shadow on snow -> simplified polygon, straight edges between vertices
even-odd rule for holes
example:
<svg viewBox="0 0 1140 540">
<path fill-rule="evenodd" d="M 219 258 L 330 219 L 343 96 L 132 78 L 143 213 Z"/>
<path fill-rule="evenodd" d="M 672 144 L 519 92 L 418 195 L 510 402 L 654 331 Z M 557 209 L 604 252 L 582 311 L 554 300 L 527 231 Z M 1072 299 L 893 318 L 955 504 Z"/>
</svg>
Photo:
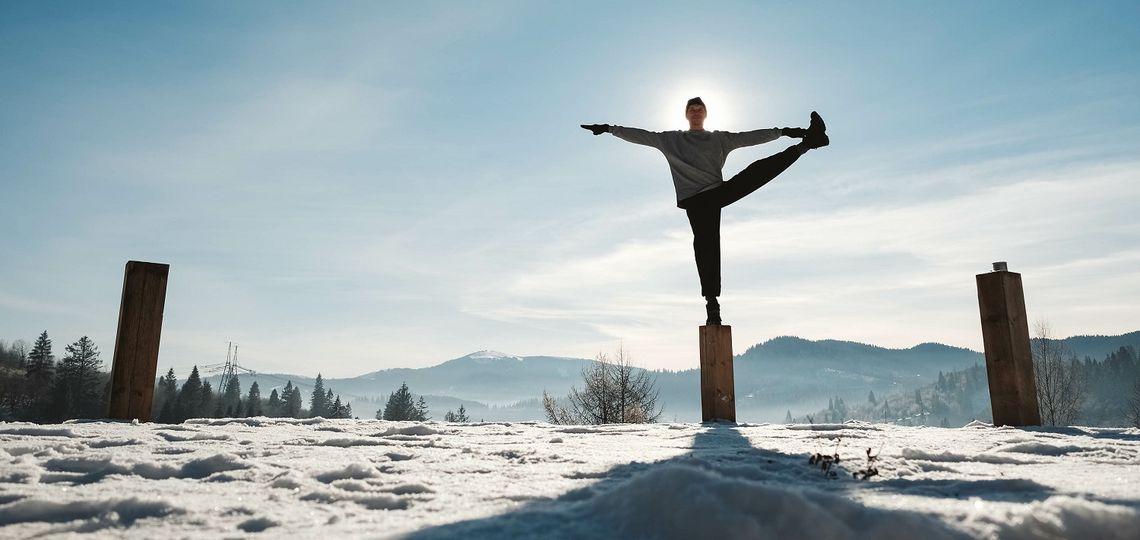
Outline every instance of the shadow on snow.
<svg viewBox="0 0 1140 540">
<path fill-rule="evenodd" d="M 967 538 L 966 534 L 929 514 L 905 510 L 888 510 L 867 506 L 846 495 L 864 490 L 948 499 L 975 497 L 990 500 L 1012 501 L 1043 500 L 1053 494 L 1051 488 L 1026 480 L 905 480 L 866 482 L 853 480 L 845 462 L 836 480 L 826 478 L 818 466 L 809 465 L 807 457 L 753 447 L 734 425 L 708 424 L 696 435 L 688 454 L 652 463 L 636 462 L 611 468 L 594 484 L 568 492 L 555 499 L 533 501 L 504 514 L 424 529 L 410 534 L 407 538 L 508 538 L 531 537 L 556 538 L 608 537 L 662 538 L 754 538 L 805 537 L 828 538 Z"/>
</svg>

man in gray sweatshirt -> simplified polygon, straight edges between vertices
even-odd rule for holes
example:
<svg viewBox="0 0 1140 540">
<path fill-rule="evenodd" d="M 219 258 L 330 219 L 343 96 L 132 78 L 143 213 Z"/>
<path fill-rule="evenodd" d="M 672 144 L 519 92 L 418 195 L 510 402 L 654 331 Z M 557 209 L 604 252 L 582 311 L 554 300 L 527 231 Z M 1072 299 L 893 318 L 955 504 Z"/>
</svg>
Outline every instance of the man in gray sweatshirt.
<svg viewBox="0 0 1140 540">
<path fill-rule="evenodd" d="M 718 131 L 705 131 L 703 125 L 708 112 L 700 97 L 687 101 L 685 115 L 690 125 L 687 131 L 652 132 L 636 128 L 598 124 L 580 126 L 597 135 L 607 132 L 627 141 L 656 148 L 663 153 L 669 164 L 677 196 L 677 206 L 686 210 L 694 236 L 693 245 L 702 292 L 707 301 L 707 324 L 721 324 L 720 307 L 717 299 L 721 291 L 720 260 L 720 210 L 755 191 L 776 177 L 809 150 L 830 144 L 823 120 L 816 112 L 812 112 L 809 128 L 771 128 L 738 133 Z M 723 180 L 722 172 L 728 153 L 735 149 L 773 141 L 782 136 L 801 138 L 801 142 L 774 155 L 754 162 L 728 181 Z"/>
</svg>

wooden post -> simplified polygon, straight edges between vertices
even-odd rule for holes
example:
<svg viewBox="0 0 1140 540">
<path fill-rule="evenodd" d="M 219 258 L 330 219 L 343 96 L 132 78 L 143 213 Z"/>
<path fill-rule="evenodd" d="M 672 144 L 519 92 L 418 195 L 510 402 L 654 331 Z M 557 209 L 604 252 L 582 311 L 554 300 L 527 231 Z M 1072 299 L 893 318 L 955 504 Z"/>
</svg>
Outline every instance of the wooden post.
<svg viewBox="0 0 1140 540">
<path fill-rule="evenodd" d="M 150 421 L 169 265 L 134 261 L 128 261 L 126 266 L 112 371 L 112 381 L 108 416 L 113 419 Z"/>
<path fill-rule="evenodd" d="M 1041 424 L 1021 275 L 1007 270 L 1004 262 L 994 263 L 994 271 L 976 276 L 987 372 L 994 425 L 1024 426 Z"/>
<path fill-rule="evenodd" d="M 731 342 L 731 327 L 724 325 L 705 325 L 699 327 L 700 347 L 700 368 L 702 415 L 703 421 L 736 421 L 732 347 Z"/>
</svg>

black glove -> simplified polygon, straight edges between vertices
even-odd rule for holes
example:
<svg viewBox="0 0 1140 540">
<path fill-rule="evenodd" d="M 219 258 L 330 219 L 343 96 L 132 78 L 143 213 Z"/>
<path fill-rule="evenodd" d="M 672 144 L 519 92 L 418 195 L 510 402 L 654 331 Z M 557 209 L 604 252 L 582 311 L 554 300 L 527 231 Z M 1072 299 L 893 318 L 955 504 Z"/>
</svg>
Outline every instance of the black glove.
<svg viewBox="0 0 1140 540">
<path fill-rule="evenodd" d="M 793 128 L 785 127 L 781 128 L 782 134 L 785 136 L 796 138 L 803 138 L 807 136 L 807 129 L 803 128 Z"/>
<path fill-rule="evenodd" d="M 587 125 L 583 124 L 581 127 L 590 131 L 595 135 L 599 135 L 606 132 L 610 131 L 610 125 L 606 124 L 595 124 Z"/>
</svg>

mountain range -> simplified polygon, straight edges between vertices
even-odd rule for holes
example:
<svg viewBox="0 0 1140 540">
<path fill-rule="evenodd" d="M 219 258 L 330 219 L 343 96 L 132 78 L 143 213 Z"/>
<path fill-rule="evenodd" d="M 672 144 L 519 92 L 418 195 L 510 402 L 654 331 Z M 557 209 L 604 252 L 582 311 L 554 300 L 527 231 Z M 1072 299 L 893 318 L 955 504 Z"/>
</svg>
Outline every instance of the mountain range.
<svg viewBox="0 0 1140 540">
<path fill-rule="evenodd" d="M 892 349 L 854 342 L 834 340 L 808 340 L 796 337 L 778 337 L 750 347 L 733 359 L 738 421 L 780 422 L 789 411 L 795 414 L 816 410 L 834 396 L 849 400 L 864 400 L 870 391 L 880 394 L 921 387 L 937 380 L 939 372 L 950 372 L 985 363 L 983 354 L 973 350 L 928 342 L 906 349 Z M 549 356 L 518 356 L 492 351 L 481 351 L 425 368 L 397 368 L 375 371 L 354 377 L 325 379 L 325 386 L 351 404 L 356 417 L 371 418 L 395 389 L 405 382 L 414 394 L 425 396 L 431 417 L 440 420 L 445 412 L 463 405 L 473 420 L 500 421 L 544 420 L 540 401 L 544 390 L 557 397 L 565 396 L 572 386 L 581 384 L 581 370 L 592 360 Z M 700 421 L 699 369 L 679 371 L 655 371 L 665 421 Z M 1062 340 L 1076 356 L 1099 358 L 1121 346 L 1140 347 L 1140 331 L 1117 336 L 1075 336 Z M 240 378 L 243 390 L 257 380 L 263 397 L 290 381 L 302 389 L 306 404 L 314 381 L 312 377 L 271 373 L 242 374 Z M 207 379 L 217 388 L 218 376 Z"/>
</svg>

